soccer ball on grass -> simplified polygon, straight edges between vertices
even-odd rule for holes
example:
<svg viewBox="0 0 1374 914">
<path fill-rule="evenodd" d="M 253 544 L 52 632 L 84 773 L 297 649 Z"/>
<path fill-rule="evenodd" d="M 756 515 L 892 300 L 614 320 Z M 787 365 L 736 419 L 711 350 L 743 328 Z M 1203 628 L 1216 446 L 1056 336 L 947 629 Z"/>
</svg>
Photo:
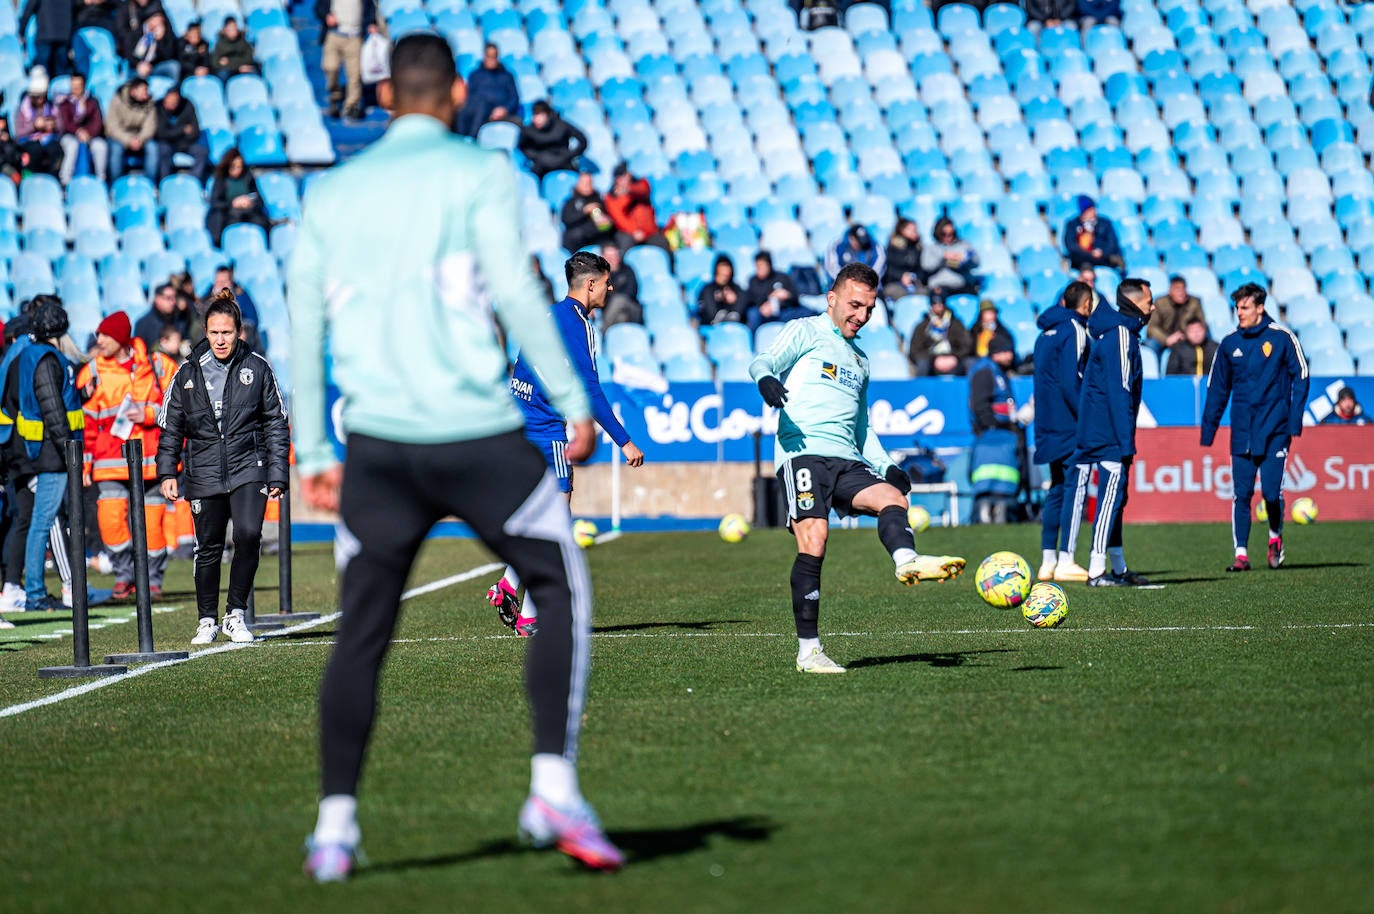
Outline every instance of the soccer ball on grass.
<svg viewBox="0 0 1374 914">
<path fill-rule="evenodd" d="M 1043 628 L 1055 627 L 1065 620 L 1068 609 L 1068 599 L 1063 589 L 1056 584 L 1047 581 L 1034 584 L 1021 608 L 1023 616 L 1032 626 Z"/>
<path fill-rule="evenodd" d="M 1026 561 L 1018 554 L 1008 551 L 1001 551 L 992 554 L 981 562 L 975 575 L 975 585 L 980 595 L 989 605 L 999 608 L 1014 608 L 1022 605 L 1030 592 L 1032 581 L 1031 569 Z"/>
</svg>

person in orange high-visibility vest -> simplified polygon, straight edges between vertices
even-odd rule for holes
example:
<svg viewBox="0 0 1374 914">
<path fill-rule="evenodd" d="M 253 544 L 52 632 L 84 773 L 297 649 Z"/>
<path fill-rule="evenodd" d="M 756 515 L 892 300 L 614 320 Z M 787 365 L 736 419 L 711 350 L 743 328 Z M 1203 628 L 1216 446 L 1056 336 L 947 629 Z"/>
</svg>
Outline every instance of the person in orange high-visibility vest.
<svg viewBox="0 0 1374 914">
<path fill-rule="evenodd" d="M 144 508 L 146 521 L 150 598 L 160 601 L 167 560 L 167 546 L 164 523 L 165 501 L 156 483 L 156 455 L 160 431 L 156 421 L 165 386 L 175 373 L 175 365 L 159 352 L 148 353 L 143 341 L 134 337 L 129 316 L 120 310 L 107 316 L 98 326 L 96 338 L 97 357 L 82 368 L 75 383 L 85 399 L 85 470 L 98 491 L 97 518 L 102 540 L 112 557 L 116 579 L 113 598 L 127 601 L 135 596 L 131 526 L 129 517 L 131 490 L 128 467 L 121 448 L 126 440 L 141 439 L 143 447 Z"/>
</svg>

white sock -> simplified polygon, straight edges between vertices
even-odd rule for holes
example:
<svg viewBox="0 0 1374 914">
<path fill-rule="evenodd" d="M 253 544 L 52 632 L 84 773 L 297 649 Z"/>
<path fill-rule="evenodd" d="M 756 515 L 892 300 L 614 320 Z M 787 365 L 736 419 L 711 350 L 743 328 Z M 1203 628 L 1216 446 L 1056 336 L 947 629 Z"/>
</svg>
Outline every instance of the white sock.
<svg viewBox="0 0 1374 914">
<path fill-rule="evenodd" d="M 1124 557 L 1124 553 L 1122 547 L 1112 547 L 1107 550 L 1109 556 L 1113 573 L 1119 575 L 1125 573 L 1127 566 Z"/>
<path fill-rule="evenodd" d="M 359 830 L 356 820 L 357 801 L 353 795 L 328 795 L 320 800 L 317 824 L 314 834 L 316 843 L 327 843 L 344 844 L 356 846 L 359 838 Z"/>
<path fill-rule="evenodd" d="M 798 660 L 801 661 L 811 654 L 812 651 L 820 648 L 820 642 L 818 638 L 799 638 L 799 643 Z"/>
<path fill-rule="evenodd" d="M 1238 558 L 1248 559 L 1248 552 L 1246 547 L 1242 546 L 1235 549 L 1235 556 Z"/>
<path fill-rule="evenodd" d="M 511 566 L 507 566 L 502 578 L 513 592 L 519 589 L 519 578 L 517 574 Z"/>
<path fill-rule="evenodd" d="M 919 554 L 914 549 L 904 548 L 900 548 L 892 553 L 892 558 L 896 566 L 899 567 L 908 562 L 915 560 Z"/>
<path fill-rule="evenodd" d="M 522 618 L 533 619 L 537 619 L 538 613 L 535 605 L 528 592 L 527 592 L 524 599 L 521 604 L 520 615 Z"/>
<path fill-rule="evenodd" d="M 577 802 L 580 796 L 576 768 L 570 761 L 559 755 L 548 753 L 542 753 L 531 756 L 531 793 L 557 807 L 568 807 Z"/>
<path fill-rule="evenodd" d="M 1048 565 L 1052 566 L 1057 564 L 1057 558 L 1058 552 L 1054 549 L 1042 549 L 1042 565 Z"/>
<path fill-rule="evenodd" d="M 1097 577 L 1101 576 L 1105 573 L 1107 565 L 1107 558 L 1105 554 L 1093 552 L 1090 556 L 1089 577 Z"/>
<path fill-rule="evenodd" d="M 1073 552 L 1060 550 L 1058 554 L 1058 564 L 1067 566 L 1075 563 L 1075 560 Z"/>
</svg>

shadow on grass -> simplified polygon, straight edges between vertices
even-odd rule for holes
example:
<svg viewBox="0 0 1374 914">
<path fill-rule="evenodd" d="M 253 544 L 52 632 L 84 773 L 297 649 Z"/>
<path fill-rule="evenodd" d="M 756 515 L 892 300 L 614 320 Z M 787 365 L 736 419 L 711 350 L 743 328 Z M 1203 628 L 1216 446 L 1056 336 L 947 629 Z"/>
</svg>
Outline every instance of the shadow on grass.
<svg viewBox="0 0 1374 914">
<path fill-rule="evenodd" d="M 750 620 L 727 619 L 725 620 L 707 620 L 695 622 L 686 621 L 678 622 L 648 622 L 609 626 L 594 626 L 592 630 L 594 634 L 637 631 L 661 628 L 670 628 L 687 630 L 710 631 L 717 625 L 732 625 L 745 624 Z"/>
<path fill-rule="evenodd" d="M 1219 580 L 1223 577 L 1222 573 L 1217 575 L 1209 577 L 1174 577 L 1146 575 L 1149 582 L 1149 586 L 1160 585 L 1177 585 L 1199 583 L 1212 583 Z M 1132 588 L 1120 588 L 1126 590 Z"/>
<path fill-rule="evenodd" d="M 1029 665 L 1011 668 L 1011 671 L 1016 672 L 1047 671 L 1057 671 L 1065 669 L 1065 667 L 1056 665 Z"/>
<path fill-rule="evenodd" d="M 863 658 L 848 662 L 844 665 L 849 669 L 908 663 L 925 663 L 933 667 L 955 667 L 965 665 L 969 658 L 979 654 L 1012 653 L 1014 649 L 1001 648 L 965 651 L 908 654 L 883 657 Z"/>
<path fill-rule="evenodd" d="M 270 639 L 274 641 L 307 640 L 315 640 L 326 637 L 335 637 L 336 631 L 332 628 L 319 627 L 306 630 L 290 632 L 279 634 L 268 632 L 261 635 L 265 639 Z M 265 617 L 259 616 L 259 621 L 271 621 L 271 614 Z"/>
<path fill-rule="evenodd" d="M 1282 567 L 1285 569 L 1315 569 L 1338 568 L 1351 568 L 1366 567 L 1367 563 L 1345 562 L 1311 562 L 1307 563 L 1285 562 Z"/>
<path fill-rule="evenodd" d="M 707 848 L 713 838 L 718 836 L 737 841 L 758 842 L 767 840 L 778 826 L 764 817 L 747 816 L 706 822 L 671 828 L 620 830 L 608 832 L 609 839 L 625 852 L 628 862 L 633 863 L 686 854 Z M 483 843 L 468 851 L 377 863 L 358 869 L 357 878 L 455 866 L 486 859 L 532 853 L 536 850 L 511 838 Z"/>
</svg>

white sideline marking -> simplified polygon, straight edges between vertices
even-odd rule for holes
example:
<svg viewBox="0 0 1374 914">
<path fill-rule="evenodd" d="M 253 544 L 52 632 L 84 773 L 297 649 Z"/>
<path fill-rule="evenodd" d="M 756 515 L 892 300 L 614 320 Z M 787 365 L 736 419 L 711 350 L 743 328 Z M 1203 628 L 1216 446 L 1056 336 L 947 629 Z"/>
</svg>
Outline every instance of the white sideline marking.
<svg viewBox="0 0 1374 914">
<path fill-rule="evenodd" d="M 97 679 L 45 697 L 0 709 L 0 718 L 12 716 L 48 705 L 55 704 L 157 670 L 185 663 L 204 657 L 258 645 L 286 634 L 310 629 L 336 620 L 341 614 L 336 612 L 264 635 L 254 642 L 242 643 L 228 643 L 192 653 L 188 658 L 157 662 L 136 667 L 123 674 Z M 504 568 L 503 564 L 491 563 L 409 590 L 401 596 L 402 601 L 419 596 Z"/>
</svg>

